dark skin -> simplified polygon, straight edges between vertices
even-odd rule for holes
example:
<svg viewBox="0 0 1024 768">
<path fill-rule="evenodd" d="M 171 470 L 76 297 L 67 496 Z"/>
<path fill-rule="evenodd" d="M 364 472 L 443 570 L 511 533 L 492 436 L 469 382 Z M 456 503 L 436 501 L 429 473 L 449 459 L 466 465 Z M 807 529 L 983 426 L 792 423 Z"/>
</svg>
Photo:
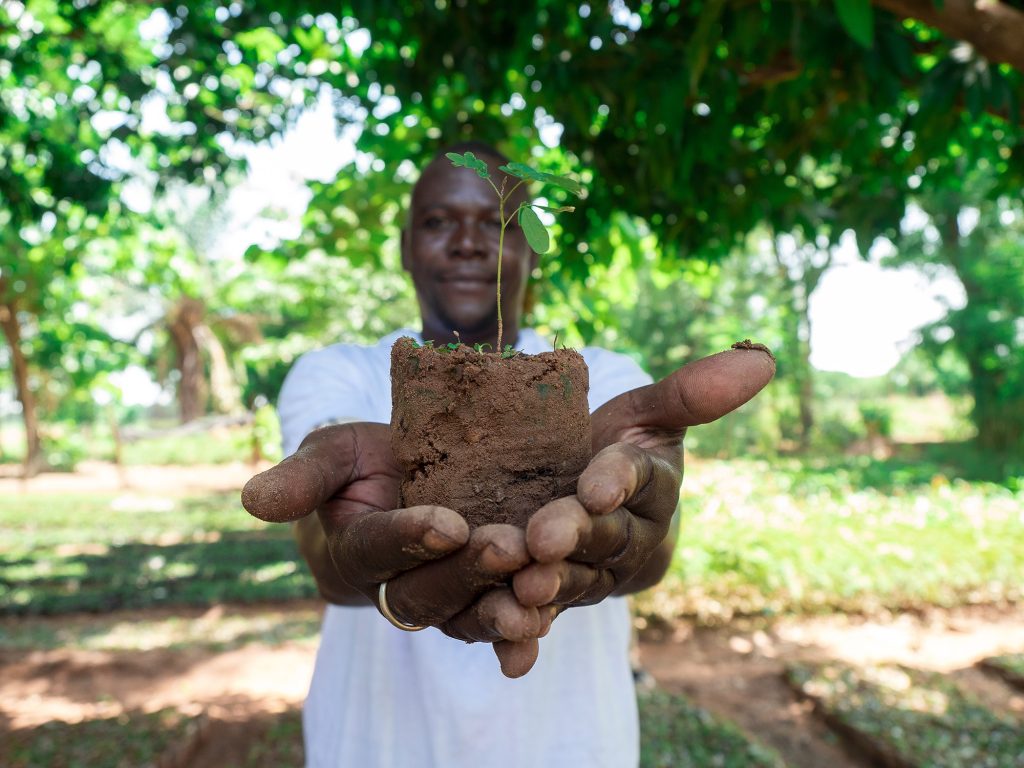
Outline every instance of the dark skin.
<svg viewBox="0 0 1024 768">
<path fill-rule="evenodd" d="M 752 398 L 774 375 L 774 359 L 759 349 L 735 349 L 692 363 L 661 381 L 620 395 L 593 413 L 593 458 L 579 479 L 576 495 L 552 501 L 533 514 L 525 531 L 508 525 L 485 525 L 471 531 L 457 511 L 435 506 L 396 509 L 400 474 L 391 455 L 388 424 L 353 423 L 322 428 L 308 435 L 294 455 L 248 482 L 242 502 L 252 514 L 265 519 L 296 520 L 296 537 L 324 598 L 339 605 L 376 605 L 379 583 L 386 581 L 391 610 L 406 624 L 428 624 L 457 639 L 493 643 L 504 674 L 514 678 L 526 673 L 536 661 L 539 641 L 560 611 L 647 588 L 661 581 L 679 535 L 674 520 L 682 474 L 682 439 L 688 426 L 711 422 Z M 493 290 L 497 258 L 496 197 L 487 182 L 442 160 L 429 165 L 414 191 L 409 223 L 402 240 L 403 264 L 414 280 L 423 319 L 424 337 L 439 343 L 454 339 L 453 328 L 464 343 L 496 342 L 497 324 Z M 507 230 L 502 273 L 505 337 L 511 344 L 518 334 L 527 278 L 535 262 L 519 229 Z M 499 161 L 487 159 L 495 175 Z"/>
</svg>

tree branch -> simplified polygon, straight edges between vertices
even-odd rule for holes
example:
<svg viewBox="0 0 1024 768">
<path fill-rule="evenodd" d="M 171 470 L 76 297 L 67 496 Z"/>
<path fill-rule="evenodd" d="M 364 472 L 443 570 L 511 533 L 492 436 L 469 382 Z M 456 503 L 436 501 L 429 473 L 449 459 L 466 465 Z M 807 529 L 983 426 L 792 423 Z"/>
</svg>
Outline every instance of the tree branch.
<svg viewBox="0 0 1024 768">
<path fill-rule="evenodd" d="M 940 11 L 933 0 L 872 0 L 875 5 L 903 18 L 914 18 L 934 27 L 949 37 L 967 42 L 983 57 L 993 63 L 1007 63 L 1024 73 L 1024 12 L 997 0 L 945 0 Z"/>
</svg>

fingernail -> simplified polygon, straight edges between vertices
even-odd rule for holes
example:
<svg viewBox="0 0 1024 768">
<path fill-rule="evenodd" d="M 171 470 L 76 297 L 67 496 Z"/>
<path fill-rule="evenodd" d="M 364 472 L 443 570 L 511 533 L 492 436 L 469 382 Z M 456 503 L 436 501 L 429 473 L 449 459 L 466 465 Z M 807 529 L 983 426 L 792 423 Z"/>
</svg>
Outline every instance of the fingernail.
<svg viewBox="0 0 1024 768">
<path fill-rule="evenodd" d="M 423 545 L 429 549 L 435 551 L 448 551 L 457 548 L 460 544 L 460 542 L 444 531 L 431 527 L 425 532 L 422 538 Z"/>
</svg>

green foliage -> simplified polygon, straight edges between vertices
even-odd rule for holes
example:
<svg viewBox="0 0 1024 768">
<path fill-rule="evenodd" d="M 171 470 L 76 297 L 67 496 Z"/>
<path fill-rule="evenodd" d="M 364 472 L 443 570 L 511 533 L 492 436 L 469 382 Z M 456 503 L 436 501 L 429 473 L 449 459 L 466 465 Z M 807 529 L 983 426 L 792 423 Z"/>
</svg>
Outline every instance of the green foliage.
<svg viewBox="0 0 1024 768">
<path fill-rule="evenodd" d="M 49 495 L 10 496 L 2 499 L 5 515 L 5 536 L 0 555 L 0 613 L 25 615 L 110 610 L 166 604 L 206 605 L 221 601 L 251 602 L 315 596 L 315 588 L 286 528 L 267 528 L 242 510 L 236 494 L 175 500 L 165 498 Z"/>
<path fill-rule="evenodd" d="M 83 650 L 121 653 L 126 652 L 142 652 L 154 649 L 180 650 L 229 651 L 254 643 L 277 645 L 289 642 L 316 643 L 320 630 L 322 605 L 316 599 L 304 603 L 292 600 L 284 609 L 267 606 L 237 606 L 213 618 L 203 605 L 143 616 L 136 613 L 126 615 L 117 613 L 64 615 L 56 620 L 52 617 L 20 617 L 17 621 L 0 622 L 0 649 L 7 651 Z"/>
<path fill-rule="evenodd" d="M 465 167 L 476 172 L 480 178 L 486 179 L 490 178 L 489 170 L 485 162 L 477 158 L 473 152 L 466 152 L 461 155 L 449 152 L 445 155 L 455 167 Z"/>
<path fill-rule="evenodd" d="M 873 47 L 874 37 L 874 14 L 871 0 L 835 0 L 835 5 L 838 17 L 843 26 L 851 36 L 860 44 L 869 49 Z"/>
<path fill-rule="evenodd" d="M 993 657 L 989 657 L 982 660 L 981 664 L 986 668 L 994 671 L 1016 687 L 1024 689 L 1024 653 L 1011 653 Z"/>
<path fill-rule="evenodd" d="M 892 425 L 893 415 L 891 409 L 886 404 L 877 402 L 863 402 L 858 405 L 858 409 L 868 435 L 889 438 L 892 434 Z"/>
<path fill-rule="evenodd" d="M 705 710 L 696 707 L 684 697 L 657 691 L 638 696 L 641 728 L 641 768 L 784 768 L 784 763 L 779 755 L 772 750 L 751 740 L 733 724 L 715 717 Z"/>
<path fill-rule="evenodd" d="M 532 250 L 541 255 L 547 253 L 550 247 L 550 240 L 547 228 L 543 225 L 535 211 L 530 207 L 519 207 L 518 212 L 518 221 Z"/>
<path fill-rule="evenodd" d="M 172 707 L 153 712 L 131 711 L 116 716 L 91 719 L 76 723 L 54 720 L 33 728 L 4 732 L 5 767 L 10 768 L 75 768 L 79 766 L 110 766 L 116 768 L 144 765 L 156 765 L 166 752 L 179 746 L 193 736 L 198 724 L 198 715 L 185 715 Z"/>
<path fill-rule="evenodd" d="M 510 175 L 521 179 L 533 181 L 543 184 L 553 185 L 566 190 L 580 198 L 583 194 L 583 188 L 579 181 L 569 176 L 554 174 L 538 171 L 525 164 L 518 162 L 511 162 L 498 168 Z"/>
<path fill-rule="evenodd" d="M 884 764 L 934 766 L 953 768 L 1011 768 L 1019 765 L 1024 749 L 1024 736 L 1017 722 L 998 715 L 959 689 L 941 675 L 899 666 L 876 666 L 859 668 L 834 663 L 815 666 L 794 664 L 787 672 L 792 683 L 822 707 L 826 715 L 857 735 L 859 744 L 869 749 L 874 760 Z"/>
<path fill-rule="evenodd" d="M 930 461 L 886 462 L 867 459 L 820 467 L 793 460 L 711 462 L 689 458 L 682 494 L 682 528 L 679 546 L 669 574 L 656 591 L 640 599 L 638 609 L 670 618 L 684 613 L 708 622 L 726 621 L 735 615 L 846 611 L 908 610 L 928 605 L 946 606 L 1020 599 L 1024 586 L 1019 565 L 1024 555 L 1024 532 L 1019 524 L 1024 493 L 989 483 L 952 479 Z"/>
</svg>

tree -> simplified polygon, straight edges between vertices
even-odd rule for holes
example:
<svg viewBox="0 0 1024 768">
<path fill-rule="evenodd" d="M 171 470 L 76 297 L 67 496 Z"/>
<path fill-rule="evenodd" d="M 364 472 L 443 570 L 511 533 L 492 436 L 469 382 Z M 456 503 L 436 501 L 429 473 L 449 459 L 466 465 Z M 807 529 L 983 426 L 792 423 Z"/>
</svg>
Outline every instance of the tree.
<svg viewBox="0 0 1024 768">
<path fill-rule="evenodd" d="M 39 314 L 55 310 L 49 297 L 55 281 L 71 274 L 85 247 L 113 231 L 130 228 L 130 218 L 121 219 L 118 199 L 127 174 L 125 156 L 151 167 L 161 181 L 173 175 L 213 183 L 238 160 L 228 151 L 232 140 L 247 137 L 259 139 L 283 127 L 305 98 L 300 86 L 286 99 L 274 79 L 276 50 L 267 48 L 265 37 L 249 31 L 249 20 L 239 7 L 208 3 L 194 9 L 179 3 L 49 1 L 0 3 L 0 194 L 0 312 L 27 434 L 26 473 L 31 474 L 41 467 L 40 443 L 31 373 L 35 351 L 24 337 L 25 326 L 36 326 Z"/>
</svg>

